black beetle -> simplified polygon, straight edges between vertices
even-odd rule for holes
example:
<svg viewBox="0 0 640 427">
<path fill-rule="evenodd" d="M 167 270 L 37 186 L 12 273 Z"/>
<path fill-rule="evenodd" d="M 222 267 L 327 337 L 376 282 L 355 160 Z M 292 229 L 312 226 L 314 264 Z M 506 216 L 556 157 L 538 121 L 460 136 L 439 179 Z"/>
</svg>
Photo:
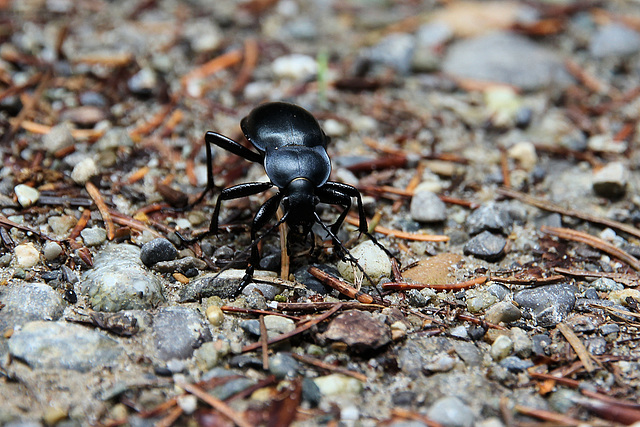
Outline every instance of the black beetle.
<svg viewBox="0 0 640 427">
<path fill-rule="evenodd" d="M 207 193 L 215 188 L 212 167 L 211 143 L 247 160 L 262 164 L 270 181 L 244 183 L 223 189 L 218 197 L 208 232 L 188 242 L 198 240 L 207 235 L 217 234 L 219 215 L 222 201 L 240 198 L 264 192 L 275 186 L 279 191 L 259 207 L 251 226 L 252 247 L 248 265 L 240 289 L 252 280 L 255 267 L 259 262 L 259 252 L 256 244 L 257 234 L 275 215 L 278 207 L 282 203 L 284 214 L 271 230 L 285 221 L 293 233 L 306 238 L 316 222 L 331 236 L 335 246 L 365 274 L 362 268 L 338 239 L 336 235 L 352 204 L 351 198 L 357 198 L 359 221 L 359 230 L 391 256 L 389 252 L 369 233 L 361 196 L 358 190 L 353 186 L 329 180 L 331 169 L 331 162 L 326 150 L 329 140 L 312 114 L 297 105 L 281 102 L 271 102 L 259 106 L 241 121 L 241 128 L 246 138 L 258 152 L 254 152 L 226 136 L 210 131 L 205 134 L 208 178 L 207 187 L 191 206 L 201 202 Z M 316 206 L 320 203 L 338 205 L 344 208 L 334 224 L 327 228 L 316 212 Z"/>
</svg>

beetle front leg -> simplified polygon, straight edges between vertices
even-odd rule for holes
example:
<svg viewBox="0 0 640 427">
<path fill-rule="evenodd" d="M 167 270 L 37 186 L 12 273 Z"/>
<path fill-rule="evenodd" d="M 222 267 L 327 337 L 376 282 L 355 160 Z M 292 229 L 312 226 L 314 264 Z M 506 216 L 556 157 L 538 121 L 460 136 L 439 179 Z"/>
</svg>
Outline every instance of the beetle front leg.
<svg viewBox="0 0 640 427">
<path fill-rule="evenodd" d="M 259 264 L 260 258 L 257 244 L 256 243 L 258 231 L 265 227 L 268 221 L 275 216 L 278 207 L 282 199 L 283 195 L 279 193 L 269 199 L 260 207 L 253 220 L 251 227 L 251 238 L 252 244 L 251 253 L 246 271 L 239 288 L 239 292 L 252 281 L 255 268 L 255 266 Z"/>
</svg>

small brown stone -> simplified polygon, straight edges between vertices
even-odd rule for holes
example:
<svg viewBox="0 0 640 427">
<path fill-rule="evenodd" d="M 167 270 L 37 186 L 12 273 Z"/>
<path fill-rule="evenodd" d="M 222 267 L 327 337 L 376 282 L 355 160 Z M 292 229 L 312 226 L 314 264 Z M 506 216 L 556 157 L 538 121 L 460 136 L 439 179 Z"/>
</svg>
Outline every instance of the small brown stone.
<svg viewBox="0 0 640 427">
<path fill-rule="evenodd" d="M 359 353 L 364 353 L 377 350 L 391 342 L 391 335 L 390 328 L 382 322 L 374 318 L 370 313 L 357 310 L 349 310 L 339 315 L 330 323 L 328 328 L 322 336 L 326 340 L 341 342 L 347 345 L 350 350 Z"/>
</svg>

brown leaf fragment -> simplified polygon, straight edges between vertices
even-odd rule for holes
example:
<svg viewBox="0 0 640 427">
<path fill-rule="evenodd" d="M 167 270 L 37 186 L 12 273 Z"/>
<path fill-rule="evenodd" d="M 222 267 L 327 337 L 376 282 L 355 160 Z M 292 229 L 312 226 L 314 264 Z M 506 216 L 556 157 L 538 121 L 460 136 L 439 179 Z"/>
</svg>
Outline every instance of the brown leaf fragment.
<svg viewBox="0 0 640 427">
<path fill-rule="evenodd" d="M 167 203 L 173 207 L 177 208 L 181 208 L 187 206 L 189 202 L 188 197 L 186 194 L 168 185 L 161 183 L 156 184 L 156 189 Z"/>
<path fill-rule="evenodd" d="M 354 352 L 363 354 L 375 351 L 383 347 L 391 342 L 391 332 L 389 327 L 382 322 L 374 318 L 370 313 L 357 310 L 349 310 L 336 317 L 329 325 L 326 331 L 320 336 L 327 340 L 337 342 L 343 342 Z"/>
<path fill-rule="evenodd" d="M 269 417 L 267 424 L 268 427 L 287 427 L 294 421 L 297 411 L 302 399 L 302 384 L 299 378 L 289 383 L 289 386 L 282 390 L 271 403 Z"/>
<path fill-rule="evenodd" d="M 563 335 L 572 347 L 582 362 L 584 367 L 586 371 L 590 373 L 596 368 L 594 364 L 590 354 L 582 342 L 573 331 L 569 326 L 564 323 L 558 323 L 556 327 Z"/>
</svg>

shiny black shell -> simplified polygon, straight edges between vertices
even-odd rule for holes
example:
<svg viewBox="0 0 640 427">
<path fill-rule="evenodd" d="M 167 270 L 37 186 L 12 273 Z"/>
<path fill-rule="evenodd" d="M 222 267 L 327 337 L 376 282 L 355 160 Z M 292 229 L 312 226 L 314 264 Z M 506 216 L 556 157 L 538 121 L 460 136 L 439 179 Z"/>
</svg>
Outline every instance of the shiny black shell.
<svg viewBox="0 0 640 427">
<path fill-rule="evenodd" d="M 296 105 L 280 102 L 273 102 L 264 104 L 252 110 L 250 114 L 241 121 L 241 128 L 248 141 L 258 150 L 264 154 L 264 164 L 265 170 L 272 183 L 280 188 L 286 187 L 293 179 L 300 178 L 308 179 L 317 187 L 324 185 L 329 178 L 331 170 L 331 163 L 326 150 L 327 143 L 329 139 L 324 133 L 316 119 L 306 110 Z"/>
</svg>

